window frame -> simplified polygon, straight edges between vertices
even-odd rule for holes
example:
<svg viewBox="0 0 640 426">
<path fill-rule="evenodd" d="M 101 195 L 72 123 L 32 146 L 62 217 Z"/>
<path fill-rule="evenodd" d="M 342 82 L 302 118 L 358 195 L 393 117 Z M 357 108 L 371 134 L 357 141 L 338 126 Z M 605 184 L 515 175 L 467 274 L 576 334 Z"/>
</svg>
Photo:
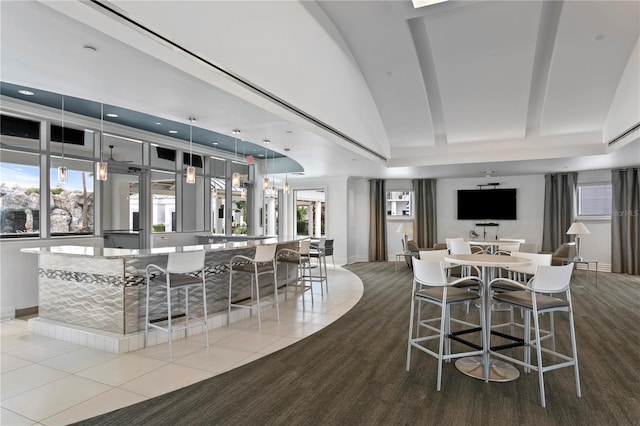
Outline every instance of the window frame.
<svg viewBox="0 0 640 426">
<path fill-rule="evenodd" d="M 610 212 L 608 213 L 604 212 L 604 214 L 582 214 L 582 192 L 584 188 L 595 187 L 600 187 L 604 186 L 609 188 L 609 194 L 612 199 L 612 182 L 590 182 L 588 183 L 580 183 L 577 185 L 576 196 L 576 217 L 583 221 L 596 220 L 610 220 L 611 218 L 613 208 L 611 204 L 609 208 Z"/>
</svg>

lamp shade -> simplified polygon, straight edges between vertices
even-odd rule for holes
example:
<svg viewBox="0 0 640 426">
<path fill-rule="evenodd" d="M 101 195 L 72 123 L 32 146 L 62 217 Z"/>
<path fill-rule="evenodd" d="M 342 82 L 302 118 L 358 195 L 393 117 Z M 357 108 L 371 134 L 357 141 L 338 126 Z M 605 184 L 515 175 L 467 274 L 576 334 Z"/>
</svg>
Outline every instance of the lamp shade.
<svg viewBox="0 0 640 426">
<path fill-rule="evenodd" d="M 412 232 L 412 224 L 409 222 L 402 222 L 397 229 L 396 232 L 406 234 Z"/>
<path fill-rule="evenodd" d="M 584 224 L 580 222 L 574 222 L 570 227 L 566 233 L 567 234 L 571 235 L 578 234 L 590 234 L 590 232 Z"/>
</svg>

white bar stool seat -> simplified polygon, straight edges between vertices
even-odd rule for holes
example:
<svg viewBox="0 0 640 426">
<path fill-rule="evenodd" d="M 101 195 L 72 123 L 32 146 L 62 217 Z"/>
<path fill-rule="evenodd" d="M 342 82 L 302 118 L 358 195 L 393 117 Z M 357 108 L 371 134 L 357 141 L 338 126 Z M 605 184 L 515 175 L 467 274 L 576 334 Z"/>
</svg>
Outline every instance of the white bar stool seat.
<svg viewBox="0 0 640 426">
<path fill-rule="evenodd" d="M 168 333 L 169 358 L 172 359 L 172 342 L 173 332 L 179 330 L 185 330 L 185 338 L 187 329 L 200 326 L 204 327 L 206 347 L 209 347 L 207 320 L 206 290 L 204 269 L 205 251 L 194 251 L 190 252 L 177 252 L 169 253 L 166 269 L 152 263 L 146 267 L 146 278 L 147 284 L 146 293 L 144 346 L 147 346 L 149 327 Z M 167 319 L 151 321 L 149 315 L 150 289 L 153 284 L 166 286 Z M 181 289 L 184 289 L 184 310 L 185 324 L 175 328 L 173 321 L 173 313 L 171 300 L 172 292 L 177 291 L 179 295 Z M 203 317 L 197 317 L 189 312 L 189 289 L 202 288 Z M 168 322 L 166 326 L 159 325 L 163 320 Z M 190 324 L 189 319 L 197 320 L 195 324 Z"/>
</svg>

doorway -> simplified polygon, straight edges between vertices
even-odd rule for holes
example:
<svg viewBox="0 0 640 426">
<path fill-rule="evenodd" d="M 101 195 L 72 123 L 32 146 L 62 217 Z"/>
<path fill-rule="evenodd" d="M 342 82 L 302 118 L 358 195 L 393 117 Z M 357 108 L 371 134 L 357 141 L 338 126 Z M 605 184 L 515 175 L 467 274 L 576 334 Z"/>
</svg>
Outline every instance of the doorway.
<svg viewBox="0 0 640 426">
<path fill-rule="evenodd" d="M 104 183 L 102 194 L 102 215 L 104 247 L 135 249 L 147 248 L 150 233 L 146 224 L 146 204 L 139 201 L 147 199 L 144 194 L 145 171 L 135 166 L 123 166 L 110 163 L 108 178 Z"/>
<path fill-rule="evenodd" d="M 294 191 L 294 199 L 296 223 L 295 227 L 297 236 L 319 237 L 325 235 L 326 229 L 326 194 L 324 189 L 305 189 Z"/>
</svg>

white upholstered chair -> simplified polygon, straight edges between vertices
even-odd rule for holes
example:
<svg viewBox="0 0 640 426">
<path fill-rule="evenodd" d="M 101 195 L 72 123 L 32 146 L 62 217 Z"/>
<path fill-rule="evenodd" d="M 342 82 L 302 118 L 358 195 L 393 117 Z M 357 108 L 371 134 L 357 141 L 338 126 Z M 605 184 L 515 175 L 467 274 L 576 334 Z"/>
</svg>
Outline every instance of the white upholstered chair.
<svg viewBox="0 0 640 426">
<path fill-rule="evenodd" d="M 455 319 L 450 318 L 450 306 L 454 304 L 462 304 L 478 299 L 478 293 L 455 287 L 456 283 L 462 280 L 475 280 L 481 285 L 479 277 L 463 277 L 459 279 L 448 279 L 442 262 L 412 258 L 414 272 L 407 353 L 406 371 L 410 371 L 412 347 L 418 349 L 438 359 L 437 384 L 437 391 L 441 389 L 443 361 L 456 358 L 483 354 L 482 350 L 452 353 L 450 344 L 451 322 L 465 325 L 471 327 L 477 327 L 478 325 Z M 439 307 L 438 315 L 434 317 L 423 319 L 422 315 L 426 309 L 421 309 L 423 303 L 428 303 Z M 419 334 L 422 329 L 426 330 L 427 335 Z M 432 341 L 438 342 L 433 349 Z"/>
<path fill-rule="evenodd" d="M 545 408 L 546 404 L 544 381 L 544 373 L 564 367 L 573 367 L 574 372 L 577 396 L 581 396 L 577 351 L 570 283 L 573 268 L 572 264 L 561 266 L 545 266 L 539 265 L 534 276 L 527 285 L 521 284 L 514 281 L 513 284 L 519 286 L 520 290 L 497 293 L 494 294 L 493 299 L 525 310 L 524 337 L 525 352 L 522 360 L 496 351 L 491 351 L 492 357 L 497 357 L 524 367 L 526 372 L 533 370 L 538 372 L 541 405 Z M 567 313 L 570 339 L 571 354 L 560 353 L 554 349 L 543 348 L 539 314 L 562 312 Z M 533 340 L 531 336 L 531 322 L 529 312 L 533 317 Z M 535 363 L 531 359 L 531 348 L 535 348 Z M 543 352 L 552 357 L 544 357 L 544 361 L 551 363 L 543 365 Z"/>
</svg>

